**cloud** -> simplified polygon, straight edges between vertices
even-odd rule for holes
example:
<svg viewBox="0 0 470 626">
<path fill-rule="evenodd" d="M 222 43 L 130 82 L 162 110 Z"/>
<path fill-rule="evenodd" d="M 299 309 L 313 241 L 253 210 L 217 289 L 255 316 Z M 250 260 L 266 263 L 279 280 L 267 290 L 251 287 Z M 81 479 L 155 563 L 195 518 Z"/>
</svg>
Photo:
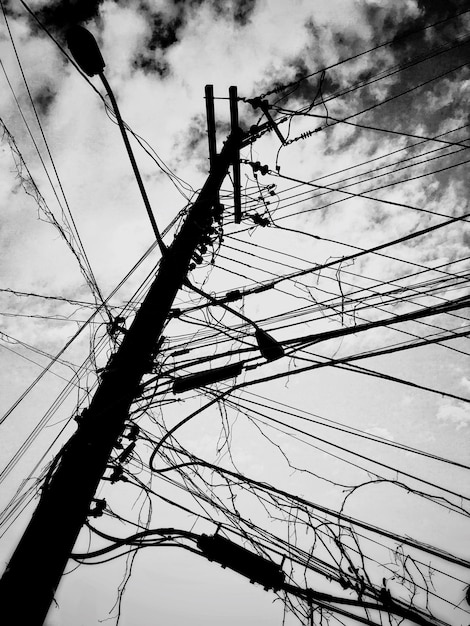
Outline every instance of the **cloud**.
<svg viewBox="0 0 470 626">
<path fill-rule="evenodd" d="M 106 72 L 127 123 L 150 143 L 177 174 L 199 189 L 208 169 L 203 84 L 214 83 L 216 96 L 226 98 L 228 85 L 237 85 L 241 97 L 253 97 L 347 58 L 432 18 L 433 4 L 414 1 L 306 0 L 236 0 L 216 1 L 125 0 L 81 3 L 29 0 L 53 33 L 58 35 L 73 21 L 81 21 L 96 35 L 107 64 Z M 81 237 L 102 292 L 107 294 L 154 239 L 116 125 L 107 118 L 100 99 L 58 52 L 53 43 L 17 11 L 12 19 L 21 43 L 21 54 L 51 149 Z M 237 278 L 213 270 L 208 290 L 227 290 L 329 259 L 398 237 L 428 223 L 426 215 L 357 198 L 332 207 L 281 223 L 324 237 L 317 240 L 288 235 L 279 228 L 259 228 L 238 239 L 251 253 L 233 253 Z M 428 289 L 440 287 L 437 273 L 403 280 L 407 273 L 422 271 L 380 256 L 308 276 L 246 300 L 246 315 L 289 337 L 334 327 L 326 316 L 334 311 L 336 324 L 351 324 L 351 318 L 341 317 L 340 291 L 357 298 L 356 318 L 392 315 L 402 302 L 372 296 L 375 289 L 401 297 L 399 286 L 429 279 Z M 16 175 L 5 141 L 0 192 L 3 208 L 0 238 L 9 248 L 3 251 L 3 285 L 21 290 L 91 300 L 74 260 L 51 226 L 37 220 L 35 203 L 22 193 L 11 194 Z M 301 179 L 328 176 L 319 185 L 363 173 L 345 183 L 351 191 L 365 190 L 433 167 L 431 163 L 390 175 L 391 163 L 420 153 L 421 148 L 356 168 L 357 164 L 407 146 L 412 139 L 342 125 L 317 133 L 282 150 L 282 173 Z M 352 115 L 431 76 L 431 64 L 412 67 L 355 90 L 357 86 L 444 43 L 450 26 L 415 36 L 412 47 L 399 42 L 328 70 L 321 88 L 330 116 Z M 369 433 L 393 441 L 390 423 L 396 425 L 397 401 L 413 403 L 413 415 L 429 414 L 419 393 L 408 387 L 405 394 L 381 395 L 388 383 L 367 377 L 340 395 L 325 367 L 308 384 L 304 375 L 272 387 L 273 397 L 288 403 L 288 386 L 296 392 L 292 401 L 306 410 L 329 414 L 333 403 L 360 425 L 371 411 L 379 418 L 369 421 Z M 420 133 L 437 132 L 463 123 L 469 83 L 463 70 L 355 118 L 367 124 Z M 61 318 L 84 319 L 90 311 L 68 304 L 10 295 L 7 310 L 12 314 L 42 315 L 51 319 L 4 317 L 5 332 L 52 353 L 76 330 L 76 323 Z M 447 175 L 410 182 L 380 192 L 383 197 L 449 213 L 460 210 L 468 193 L 465 178 L 454 169 Z M 462 225 L 384 252 L 416 263 L 467 256 L 462 241 Z M 186 202 L 134 142 L 137 159 L 159 226 L 167 223 Z M 428 347 L 429 358 L 412 362 L 406 353 L 378 364 L 377 368 L 433 386 L 442 367 L 448 377 L 450 368 L 436 357 L 438 348 Z M 6 88 L 0 102 L 34 176 L 57 217 L 61 213 Z M 337 347 L 339 356 L 407 339 L 389 329 L 319 346 L 320 355 L 331 356 Z M 434 429 L 448 436 L 469 423 L 464 411 L 457 403 L 442 406 Z M 343 196 L 309 187 L 309 203 L 295 205 L 303 188 L 292 187 L 283 214 L 326 204 Z M 196 422 L 181 430 L 197 453 L 214 453 L 214 438 Z M 112 302 L 140 297 L 139 284 L 154 275 L 155 253 Z M 304 82 L 282 103 L 295 108 L 312 102 L 319 87 L 319 74 Z M 279 140 L 269 134 L 253 146 L 253 159 L 273 167 Z M 28 115 L 28 102 L 7 40 L 0 50 Z M 100 321 L 68 359 L 80 363 L 89 352 L 88 339 L 106 333 Z M 227 131 L 228 101 L 216 100 L 219 150 Z M 315 127 L 321 120 L 294 118 L 291 137 Z M 299 307 L 314 304 L 307 291 L 300 292 L 300 283 L 312 284 L 312 294 L 320 304 L 310 318 Z M 243 100 L 239 104 L 241 125 L 248 128 L 256 113 Z M 173 320 L 165 331 L 171 341 L 185 331 L 184 322 Z M 281 199 L 289 183 L 267 175 L 259 181 L 276 184 Z M 28 370 L 14 382 L 19 394 L 32 375 Z M 460 63 L 461 47 L 438 70 Z M 225 180 L 222 200 L 230 205 L 230 179 Z M 260 211 L 256 188 L 250 200 L 253 211 Z M 164 409 L 168 424 L 181 410 Z M 388 163 L 384 178 L 366 179 L 384 173 L 373 169 Z M 462 20 L 452 25 L 457 35 L 464 33 Z M 326 115 L 320 97 L 313 112 Z M 285 93 L 281 91 L 267 96 L 271 104 Z M 232 324 L 228 315 L 214 314 L 223 323 Z M 269 317 L 279 312 L 283 316 L 270 326 Z M 215 347 L 206 344 L 199 353 L 210 353 Z M 272 467 L 262 455 L 266 476 Z M 461 387 L 470 388 L 470 381 L 464 378 Z M 237 232 L 226 223 L 226 234 Z M 371 305 L 384 306 L 380 315 Z M 91 81 L 103 93 L 99 79 Z M 346 245 L 332 244 L 327 240 L 344 241 Z M 448 439 L 436 443 L 441 451 Z M 227 222 L 234 215 L 227 206 Z"/>
<path fill-rule="evenodd" d="M 461 2 L 450 3 L 451 9 L 445 6 L 433 7 L 431 3 L 418 3 L 410 0 L 395 3 L 367 2 L 353 9 L 349 8 L 352 20 L 345 26 L 344 19 L 330 19 L 325 26 L 321 14 L 313 13 L 306 26 L 311 36 L 298 58 L 299 65 L 310 55 L 318 68 L 336 65 L 327 71 L 323 94 L 332 115 L 341 118 L 368 109 L 367 113 L 352 120 L 395 130 L 416 133 L 416 120 L 408 114 L 410 105 L 416 98 L 430 99 L 435 93 L 437 101 L 429 110 L 423 130 L 436 134 L 448 117 L 441 108 L 449 97 L 449 81 L 453 89 L 462 82 L 466 69 L 456 69 L 468 59 L 469 46 L 466 42 L 467 22 L 466 17 L 456 18 L 432 28 L 423 30 L 424 26 L 454 14 L 466 6 Z M 316 79 L 301 84 L 298 90 L 291 94 L 288 101 L 293 104 L 311 104 L 316 91 Z M 405 93 L 418 85 L 446 72 L 452 72 L 445 78 L 431 81 L 424 86 Z M 324 115 L 320 98 L 312 112 Z M 380 46 L 367 54 L 354 58 L 357 53 Z M 385 99 L 391 99 L 389 103 L 373 108 Z M 316 68 L 309 62 L 309 72 Z M 356 27 L 355 21 L 360 22 L 362 27 Z M 388 40 L 391 45 L 381 46 Z M 432 53 L 432 59 L 425 60 Z"/>
<path fill-rule="evenodd" d="M 447 18 L 468 7 L 467 3 L 463 0 L 418 0 L 418 7 L 421 12 L 421 19 L 428 21 L 430 20 L 435 21 Z"/>
<path fill-rule="evenodd" d="M 257 0 L 236 0 L 234 3 L 234 7 L 233 12 L 234 20 L 241 25 L 245 25 L 250 19 L 257 5 Z"/>
<path fill-rule="evenodd" d="M 470 379 L 466 377 L 462 377 L 461 381 L 460 379 L 460 384 L 463 389 L 465 389 L 465 391 L 470 392 Z"/>
<path fill-rule="evenodd" d="M 383 427 L 376 426 L 371 428 L 365 429 L 365 432 L 379 437 L 390 441 L 394 441 L 395 439 L 392 433 L 387 429 Z"/>
<path fill-rule="evenodd" d="M 51 86 L 47 85 L 47 84 L 38 89 L 35 95 L 35 103 L 39 113 L 43 115 L 47 114 L 53 102 L 56 95 Z"/>
<path fill-rule="evenodd" d="M 456 403 L 446 403 L 439 408 L 437 414 L 437 419 L 443 423 L 455 425 L 457 431 L 470 426 L 470 412 L 468 408 Z"/>
<path fill-rule="evenodd" d="M 35 13 L 39 21 L 48 28 L 52 30 L 55 35 L 59 34 L 63 35 L 68 28 L 76 24 L 85 24 L 92 19 L 99 15 L 99 10 L 102 0 L 60 0 L 53 2 L 44 2 L 30 3 L 31 8 Z M 39 26 L 34 18 L 30 17 L 30 24 L 33 31 L 37 34 L 41 32 Z"/>
<path fill-rule="evenodd" d="M 39 21 L 63 41 L 67 29 L 76 24 L 86 25 L 94 20 L 96 29 L 101 30 L 103 26 L 103 18 L 106 13 L 112 13 L 114 9 L 128 10 L 138 17 L 144 20 L 148 27 L 146 36 L 141 39 L 139 51 L 132 60 L 134 69 L 141 69 L 147 72 L 154 72 L 160 75 L 165 75 L 169 69 L 163 57 L 158 51 L 164 51 L 179 41 L 182 29 L 201 7 L 206 6 L 219 18 L 244 26 L 248 23 L 257 5 L 256 0 L 233 0 L 221 4 L 212 0 L 176 0 L 168 2 L 161 1 L 133 0 L 129 2 L 101 0 L 68 0 L 51 2 L 31 2 L 30 5 Z M 36 34 L 42 34 L 37 21 L 30 15 L 29 20 L 32 31 Z"/>
</svg>

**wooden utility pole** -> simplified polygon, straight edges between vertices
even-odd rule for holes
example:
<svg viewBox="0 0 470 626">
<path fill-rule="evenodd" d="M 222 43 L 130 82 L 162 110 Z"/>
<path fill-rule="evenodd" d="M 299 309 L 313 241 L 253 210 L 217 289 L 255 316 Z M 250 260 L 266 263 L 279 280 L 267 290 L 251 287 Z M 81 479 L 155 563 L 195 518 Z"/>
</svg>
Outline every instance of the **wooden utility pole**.
<svg viewBox="0 0 470 626">
<path fill-rule="evenodd" d="M 110 357 L 97 390 L 89 406 L 82 415 L 77 430 L 57 456 L 43 485 L 39 502 L 30 522 L 13 555 L 0 582 L 0 599 L 3 624 L 14 625 L 42 626 L 81 528 L 89 515 L 97 487 L 104 474 L 113 449 L 124 430 L 131 405 L 139 396 L 142 377 L 151 370 L 160 337 L 176 295 L 186 277 L 192 256 L 211 226 L 213 208 L 223 181 L 240 145 L 240 138 L 237 132 L 230 135 L 219 155 L 213 154 L 210 174 L 197 199 L 189 211 L 184 224 L 171 245 L 163 255 L 157 276 L 116 353 Z"/>
</svg>

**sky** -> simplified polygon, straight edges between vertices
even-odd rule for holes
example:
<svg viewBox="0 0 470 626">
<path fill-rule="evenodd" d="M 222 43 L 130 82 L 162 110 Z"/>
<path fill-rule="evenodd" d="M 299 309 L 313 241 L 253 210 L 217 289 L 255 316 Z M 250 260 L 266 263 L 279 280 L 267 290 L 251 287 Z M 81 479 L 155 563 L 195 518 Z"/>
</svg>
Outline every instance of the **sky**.
<svg viewBox="0 0 470 626">
<path fill-rule="evenodd" d="M 161 255 L 100 77 L 86 77 L 73 63 L 66 44 L 67 29 L 80 23 L 93 33 L 106 64 L 104 72 L 117 98 L 158 227 L 169 246 L 209 173 L 204 85 L 214 85 L 218 151 L 230 132 L 229 86 L 237 86 L 240 128 L 252 138 L 241 151 L 241 223 L 235 224 L 233 175 L 230 169 L 220 191 L 223 214 L 189 276 L 198 289 L 230 302 L 231 313 L 186 287 L 178 292 L 160 349 L 128 422 L 140 426 L 137 442 L 124 436 L 110 463 L 126 480 L 102 480 L 96 496 L 106 500 L 106 511 L 83 530 L 46 622 L 48 626 L 180 624 L 240 626 L 359 623 L 338 611 L 348 610 L 377 624 L 388 622 L 385 614 L 341 603 L 309 605 L 293 595 L 268 591 L 202 555 L 195 536 L 217 533 L 281 566 L 290 585 L 347 600 L 383 593 L 448 625 L 467 624 L 469 480 L 470 381 L 467 308 L 470 234 L 468 192 L 469 13 L 464 0 L 329 0 L 240 0 L 58 2 L 3 0 L 0 33 L 0 170 L 0 390 L 0 558 L 3 570 L 34 509 L 41 483 L 55 455 L 76 429 L 76 418 L 88 405 L 108 359 L 118 348 L 122 335 L 109 333 L 111 320 L 121 317 L 128 328 L 158 268 Z M 178 394 L 171 387 L 180 376 L 242 362 L 241 375 Z M 114 544 L 97 533 L 125 539 L 143 528 L 159 529 L 172 527 L 177 535 L 152 533 L 137 553 L 126 544 L 94 557 L 88 554 Z M 253 332 L 259 326 L 283 345 L 285 357 L 269 363 L 260 353 Z M 267 101 L 284 144 L 256 103 L 257 97 Z M 152 451 L 169 430 L 194 413 L 159 449 L 151 472 Z M 409 313 L 414 319 L 392 320 Z"/>
</svg>

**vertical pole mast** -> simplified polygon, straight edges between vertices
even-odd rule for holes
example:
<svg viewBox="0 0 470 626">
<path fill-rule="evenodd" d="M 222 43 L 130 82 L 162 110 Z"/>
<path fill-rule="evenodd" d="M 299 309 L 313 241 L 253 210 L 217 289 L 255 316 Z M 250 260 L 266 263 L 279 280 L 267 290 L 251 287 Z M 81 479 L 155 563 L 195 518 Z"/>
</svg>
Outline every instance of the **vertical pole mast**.
<svg viewBox="0 0 470 626">
<path fill-rule="evenodd" d="M 234 220 L 238 225 L 241 221 L 241 187 L 240 164 L 240 155 L 239 146 L 235 150 L 232 163 L 233 171 L 234 203 Z M 240 132 L 238 114 L 238 95 L 236 86 L 231 86 L 229 89 L 230 113 L 231 123 L 231 132 L 232 136 L 239 136 Z"/>
<path fill-rule="evenodd" d="M 217 154 L 216 135 L 215 112 L 214 104 L 213 85 L 209 84 L 205 86 L 205 94 L 206 110 L 207 126 L 208 142 L 210 166 L 211 170 L 214 165 Z"/>
<path fill-rule="evenodd" d="M 205 94 L 206 112 L 209 158 L 210 168 L 212 171 L 217 155 L 216 127 L 215 118 L 214 95 L 213 85 L 209 84 L 205 86 Z M 219 189 L 216 195 L 216 201 L 215 206 L 220 207 L 220 200 Z"/>
</svg>

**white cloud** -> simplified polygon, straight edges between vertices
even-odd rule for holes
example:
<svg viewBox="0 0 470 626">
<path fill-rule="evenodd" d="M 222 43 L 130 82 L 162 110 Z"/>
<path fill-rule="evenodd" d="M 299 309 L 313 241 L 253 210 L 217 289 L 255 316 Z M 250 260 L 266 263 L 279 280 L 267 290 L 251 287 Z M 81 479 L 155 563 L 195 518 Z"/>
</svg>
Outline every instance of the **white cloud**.
<svg viewBox="0 0 470 626">
<path fill-rule="evenodd" d="M 466 377 L 462 377 L 462 378 L 460 381 L 460 385 L 468 392 L 470 392 L 470 379 Z"/>
<path fill-rule="evenodd" d="M 456 430 L 460 430 L 469 426 L 470 426 L 470 410 L 462 405 L 447 403 L 438 408 L 437 417 L 438 421 L 449 424 L 455 424 Z"/>
<path fill-rule="evenodd" d="M 204 84 L 213 82 L 217 96 L 226 97 L 228 85 L 238 85 L 240 96 L 252 96 L 367 49 L 391 35 L 380 22 L 382 13 L 398 26 L 416 11 L 416 1 L 354 0 L 258 0 L 246 26 L 237 22 L 229 11 L 215 11 L 216 2 L 174 4 L 160 0 L 134 0 L 118 3 L 108 0 L 100 5 L 100 18 L 89 24 L 99 41 L 107 65 L 106 70 L 126 121 L 184 178 L 196 188 L 202 184 L 207 156 L 205 137 Z M 82 78 L 63 59 L 50 40 L 30 33 L 24 16 L 17 19 L 16 30 L 26 71 L 36 94 L 44 83 L 51 84 L 57 95 L 42 120 L 79 231 L 99 283 L 104 293 L 122 277 L 153 239 L 117 126 L 107 119 L 101 102 Z M 245 236 L 247 251 L 260 252 L 249 245 L 266 246 L 259 256 L 276 256 L 279 265 L 234 251 L 237 270 L 248 279 L 236 278 L 214 271 L 207 289 L 216 291 L 254 282 L 331 259 L 398 237 L 428 225 L 424 214 L 354 198 L 318 212 L 310 212 L 278 222 L 324 238 L 316 241 L 274 228 L 257 229 Z M 373 424 L 366 432 L 393 442 L 390 426 L 410 439 L 418 427 L 406 417 L 430 415 L 421 395 L 409 387 L 399 393 L 385 381 L 337 370 L 335 378 L 328 368 L 299 376 L 293 375 L 270 385 L 271 397 L 335 419 L 342 412 L 355 427 Z M 16 180 L 8 146 L 4 143 L 5 158 L 0 159 L 2 215 L 3 264 L 3 286 L 90 301 L 91 295 L 77 290 L 84 283 L 70 254 L 52 226 L 37 221 L 35 203 L 21 192 L 12 193 Z M 358 171 L 348 169 L 393 150 L 404 149 L 409 140 L 342 125 L 294 143 L 281 151 L 282 173 L 305 180 L 325 176 L 319 184 L 332 185 Z M 10 296 L 5 310 L 15 313 L 51 315 L 49 320 L 4 317 L 4 332 L 52 353 L 76 330 L 75 322 L 56 321 L 61 316 L 87 317 L 88 309 Z M 341 265 L 341 287 L 347 295 L 362 287 L 358 305 L 380 285 L 384 293 L 399 286 L 405 275 L 422 269 L 377 256 Z M 298 280 L 312 287 L 312 295 L 325 307 L 308 317 L 299 310 L 299 326 L 279 320 L 273 334 L 296 336 L 341 324 L 337 277 L 334 268 Z M 434 184 L 432 177 L 380 191 L 380 197 L 451 213 L 466 202 L 466 181 L 461 173 L 461 186 Z M 468 392 L 470 383 L 462 368 L 452 379 L 448 362 L 404 354 L 378 363 L 377 370 L 433 386 L 444 369 L 451 382 L 439 377 L 443 389 L 457 382 Z M 459 226 L 384 252 L 420 264 L 465 257 Z M 269 482 L 283 471 L 276 452 L 266 454 L 266 441 L 256 439 L 257 431 L 246 428 L 241 414 L 233 438 L 236 460 Z M 396 45 L 338 66 L 325 81 L 325 95 L 350 87 L 398 63 Z M 278 312 L 284 315 L 313 302 L 295 282 L 286 282 L 258 297 L 246 297 L 246 315 L 260 321 Z M 160 227 L 186 203 L 139 148 L 135 153 Z M 58 217 L 60 211 L 6 87 L 0 95 L 2 114 L 18 141 L 37 183 Z M 312 347 L 312 359 L 341 356 L 407 339 L 387 328 Z M 153 14 L 159 11 L 175 30 L 175 43 L 153 52 L 170 69 L 163 77 L 146 67 L 135 69 L 135 57 L 144 50 L 150 59 L 149 31 L 159 29 L 143 11 L 144 6 Z M 220 417 L 209 413 L 180 430 L 193 453 L 212 459 L 220 426 Z M 360 89 L 327 104 L 331 116 L 359 112 L 365 100 L 379 101 L 400 85 L 401 74 L 370 86 L 367 98 Z M 470 423 L 464 404 L 443 403 L 437 414 L 435 450 L 442 451 L 454 433 Z M 3 350 L 12 368 L 3 367 L 4 387 L 14 400 L 37 372 L 27 361 Z M 285 445 L 286 435 L 276 435 L 292 458 L 320 473 L 329 473 L 325 454 L 305 453 L 298 438 Z M 320 194 L 309 188 L 309 202 L 296 206 L 298 188 L 292 187 L 292 204 L 273 214 L 275 218 L 328 203 L 343 197 L 338 193 Z M 11 48 L 6 40 L 0 42 L 0 52 L 27 114 L 31 115 Z M 428 119 L 420 126 L 424 109 L 417 106 L 402 116 L 394 110 L 379 123 L 399 129 L 411 119 L 424 135 Z M 253 147 L 254 158 L 273 167 L 279 140 L 269 134 Z M 435 106 L 464 101 L 470 85 L 468 80 L 448 93 L 428 99 Z M 401 306 L 383 297 L 383 312 L 357 306 L 357 320 L 389 316 Z M 291 138 L 318 126 L 320 120 L 295 117 Z M 376 174 L 373 169 L 406 156 L 402 153 L 361 167 L 359 179 Z M 163 407 L 166 423 L 175 424 L 188 409 L 181 405 Z M 69 361 L 81 362 L 89 350 L 87 335 L 76 350 L 65 355 Z M 154 272 L 149 265 L 124 286 L 129 297 L 146 275 Z M 246 128 L 252 123 L 253 111 L 247 103 L 239 102 L 240 122 Z M 297 93 L 307 101 L 317 89 L 318 77 L 304 83 Z M 382 178 L 347 188 L 357 192 L 393 180 L 389 174 Z M 217 122 L 229 120 L 229 109 L 226 100 L 216 100 Z M 187 150 L 192 128 L 201 142 L 193 155 Z M 276 183 L 280 195 L 291 183 L 267 176 L 262 182 Z M 167 327 L 169 341 L 186 329 L 171 322 Z M 339 482 L 347 483 L 351 476 L 334 460 Z M 366 16 L 374 6 L 382 11 L 374 23 Z M 380 125 L 373 113 L 357 122 Z M 300 489 L 297 475 L 286 477 L 293 489 Z M 44 404 L 56 394 L 44 384 Z M 305 493 L 317 495 L 317 487 L 313 479 Z M 214 317 L 231 325 L 230 317 L 213 312 Z M 454 112 L 452 124 L 457 126 L 463 114 Z M 287 359 L 271 366 L 287 370 Z M 415 535 L 412 518 L 405 532 Z M 423 428 L 427 443 L 435 435 Z M 334 310 L 334 325 L 325 317 Z M 226 133 L 221 129 L 218 135 L 220 146 Z M 62 407 L 59 420 L 69 415 Z M 91 81 L 103 92 L 97 77 Z M 172 19 L 183 14 L 181 25 Z M 451 122 L 443 115 L 442 128 Z"/>
<path fill-rule="evenodd" d="M 395 439 L 392 433 L 387 429 L 383 427 L 378 426 L 374 426 L 374 427 L 366 429 L 365 432 L 382 438 L 390 441 L 394 441 Z"/>
</svg>

